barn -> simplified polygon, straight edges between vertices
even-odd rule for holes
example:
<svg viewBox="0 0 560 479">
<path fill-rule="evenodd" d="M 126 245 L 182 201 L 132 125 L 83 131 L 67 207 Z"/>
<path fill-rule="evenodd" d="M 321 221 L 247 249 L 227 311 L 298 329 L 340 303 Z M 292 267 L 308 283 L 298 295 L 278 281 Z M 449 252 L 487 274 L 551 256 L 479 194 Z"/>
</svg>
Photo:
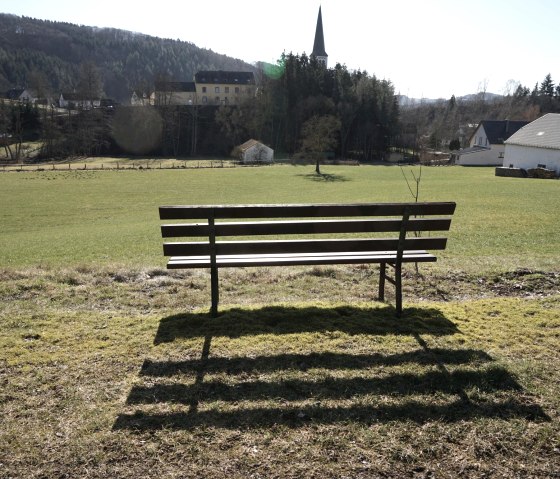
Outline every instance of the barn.
<svg viewBox="0 0 560 479">
<path fill-rule="evenodd" d="M 256 140 L 251 139 L 236 148 L 236 154 L 241 162 L 247 164 L 272 163 L 274 160 L 274 150 L 271 148 Z"/>
<path fill-rule="evenodd" d="M 560 176 L 560 114 L 554 113 L 549 113 L 528 124 L 512 135 L 509 139 L 505 141 L 505 149 L 503 167 L 508 168 L 515 168 L 527 171 L 534 169 L 541 169 L 554 171 L 556 176 Z"/>
</svg>

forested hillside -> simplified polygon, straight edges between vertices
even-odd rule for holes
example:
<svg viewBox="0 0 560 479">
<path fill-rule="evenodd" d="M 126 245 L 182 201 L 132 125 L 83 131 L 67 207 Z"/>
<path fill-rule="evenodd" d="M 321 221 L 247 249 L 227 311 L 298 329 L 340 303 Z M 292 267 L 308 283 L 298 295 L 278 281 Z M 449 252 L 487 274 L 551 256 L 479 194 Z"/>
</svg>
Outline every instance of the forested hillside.
<svg viewBox="0 0 560 479">
<path fill-rule="evenodd" d="M 90 62 L 97 66 L 101 75 L 105 96 L 121 102 L 129 101 L 131 90 L 150 90 L 156 77 L 179 81 L 191 81 L 196 71 L 219 69 L 252 71 L 252 66 L 242 61 L 196 46 L 188 42 L 158 38 L 122 30 L 100 28 L 0 14 L 0 92 L 16 87 L 27 87 L 46 91 L 55 97 L 62 92 L 72 92 L 77 86 L 80 67 L 83 63 Z"/>
</svg>

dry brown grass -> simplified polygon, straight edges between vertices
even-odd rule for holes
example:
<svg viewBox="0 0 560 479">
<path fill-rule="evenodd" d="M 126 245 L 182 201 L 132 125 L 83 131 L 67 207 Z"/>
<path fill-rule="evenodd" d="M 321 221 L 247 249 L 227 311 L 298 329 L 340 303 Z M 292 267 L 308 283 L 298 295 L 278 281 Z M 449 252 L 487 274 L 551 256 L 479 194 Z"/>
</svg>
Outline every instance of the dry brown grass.
<svg viewBox="0 0 560 479">
<path fill-rule="evenodd" d="M 206 314 L 209 298 L 207 273 L 170 273 L 160 269 L 132 270 L 117 266 L 101 268 L 83 267 L 72 269 L 1 270 L 0 275 L 0 415 L 0 477 L 35 478 L 87 477 L 182 478 L 297 478 L 560 477 L 560 352 L 560 301 L 558 273 L 523 271 L 476 279 L 460 272 L 438 277 L 426 270 L 424 279 L 407 277 L 404 318 L 395 320 L 392 308 L 372 301 L 377 282 L 375 268 L 357 267 L 232 270 L 222 274 L 223 314 L 212 320 Z"/>
</svg>

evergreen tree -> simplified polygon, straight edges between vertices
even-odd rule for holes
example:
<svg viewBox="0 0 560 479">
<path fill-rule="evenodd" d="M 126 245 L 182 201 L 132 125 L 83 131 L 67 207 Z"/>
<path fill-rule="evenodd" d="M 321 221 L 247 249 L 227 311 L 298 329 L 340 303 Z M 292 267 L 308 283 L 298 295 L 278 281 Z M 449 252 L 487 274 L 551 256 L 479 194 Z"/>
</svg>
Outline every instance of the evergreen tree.
<svg viewBox="0 0 560 479">
<path fill-rule="evenodd" d="M 541 84 L 539 90 L 539 95 L 551 97 L 554 96 L 554 83 L 552 80 L 550 72 L 549 74 L 547 74 L 545 78 Z"/>
</svg>

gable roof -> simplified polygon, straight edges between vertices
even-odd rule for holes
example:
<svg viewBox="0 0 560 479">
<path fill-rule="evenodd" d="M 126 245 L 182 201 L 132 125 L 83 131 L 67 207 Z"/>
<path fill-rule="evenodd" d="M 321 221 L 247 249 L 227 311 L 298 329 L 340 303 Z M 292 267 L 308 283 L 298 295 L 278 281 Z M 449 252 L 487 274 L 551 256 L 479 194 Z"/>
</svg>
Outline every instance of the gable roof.
<svg viewBox="0 0 560 479">
<path fill-rule="evenodd" d="M 218 84 L 248 84 L 255 85 L 255 80 L 253 72 L 229 71 L 215 70 L 217 71 L 200 71 L 195 74 L 195 83 Z"/>
<path fill-rule="evenodd" d="M 155 82 L 155 91 L 178 92 L 196 92 L 195 82 L 185 82 L 163 81 Z"/>
<path fill-rule="evenodd" d="M 320 5 L 318 15 L 315 35 L 313 49 L 312 54 L 316 57 L 326 57 L 328 56 L 325 50 L 324 38 L 322 20 L 322 16 L 321 7 Z"/>
<path fill-rule="evenodd" d="M 244 143 L 240 145 L 239 144 L 239 148 L 243 153 L 252 147 L 262 143 L 254 139 L 250 139 Z"/>
<path fill-rule="evenodd" d="M 560 114 L 554 113 L 548 113 L 525 126 L 509 138 L 506 142 L 507 145 L 513 145 L 528 146 L 552 149 L 560 149 Z"/>
<path fill-rule="evenodd" d="M 6 92 L 6 98 L 13 100 L 19 99 L 19 98 L 23 93 L 26 90 L 23 88 L 12 88 Z"/>
<path fill-rule="evenodd" d="M 526 121 L 498 120 L 483 120 L 478 127 L 483 127 L 488 139 L 489 144 L 501 144 L 522 127 L 529 123 Z"/>
</svg>

